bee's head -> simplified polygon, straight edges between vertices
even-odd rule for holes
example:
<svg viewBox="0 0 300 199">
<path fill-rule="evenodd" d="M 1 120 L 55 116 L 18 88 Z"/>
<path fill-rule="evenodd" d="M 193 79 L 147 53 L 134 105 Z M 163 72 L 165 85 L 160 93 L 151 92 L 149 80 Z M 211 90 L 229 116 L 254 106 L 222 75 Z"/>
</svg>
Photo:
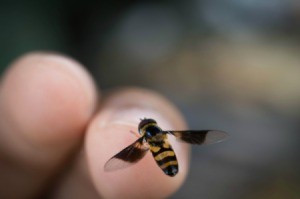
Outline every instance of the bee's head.
<svg viewBox="0 0 300 199">
<path fill-rule="evenodd" d="M 141 120 L 138 127 L 138 131 L 141 133 L 147 125 L 152 124 L 157 124 L 157 122 L 153 119 L 147 118 L 143 118 L 145 119 L 141 119 Z"/>
</svg>

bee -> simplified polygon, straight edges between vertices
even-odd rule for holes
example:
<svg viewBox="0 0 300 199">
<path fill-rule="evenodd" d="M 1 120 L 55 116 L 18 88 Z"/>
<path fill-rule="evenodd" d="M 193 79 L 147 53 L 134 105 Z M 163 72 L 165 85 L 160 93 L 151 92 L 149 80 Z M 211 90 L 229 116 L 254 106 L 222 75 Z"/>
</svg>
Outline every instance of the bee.
<svg viewBox="0 0 300 199">
<path fill-rule="evenodd" d="M 136 163 L 144 157 L 146 153 L 150 150 L 156 162 L 163 172 L 167 175 L 172 177 L 176 175 L 179 171 L 178 161 L 177 160 L 176 155 L 172 147 L 168 141 L 167 135 L 172 135 L 184 142 L 191 144 L 195 144 L 199 145 L 215 143 L 222 141 L 229 135 L 225 132 L 214 130 L 195 130 L 177 131 L 163 130 L 159 127 L 154 119 L 149 119 L 145 118 L 140 121 L 138 126 L 138 130 L 140 137 L 134 142 L 108 160 L 104 166 L 104 171 L 113 171 L 124 168 Z"/>
</svg>

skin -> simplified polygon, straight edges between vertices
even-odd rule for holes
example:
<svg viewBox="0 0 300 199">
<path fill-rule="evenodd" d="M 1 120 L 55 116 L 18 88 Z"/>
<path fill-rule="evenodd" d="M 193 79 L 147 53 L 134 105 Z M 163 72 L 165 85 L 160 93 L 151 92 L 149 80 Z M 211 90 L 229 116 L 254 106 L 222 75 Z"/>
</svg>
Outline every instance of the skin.
<svg viewBox="0 0 300 199">
<path fill-rule="evenodd" d="M 86 198 L 90 199 L 99 198 L 166 198 L 176 191 L 182 184 L 188 171 L 189 153 L 189 146 L 170 137 L 168 137 L 175 151 L 179 162 L 179 173 L 174 177 L 167 177 L 156 164 L 150 152 L 140 161 L 136 164 L 124 169 L 112 172 L 106 172 L 102 169 L 106 161 L 121 150 L 136 140 L 138 136 L 137 128 L 140 118 L 148 117 L 156 120 L 162 129 L 187 129 L 184 120 L 176 108 L 167 100 L 155 92 L 140 88 L 122 88 L 110 91 L 107 95 L 102 96 L 96 87 L 92 78 L 79 63 L 71 59 L 60 55 L 45 53 L 30 53 L 16 60 L 3 75 L 0 86 L 0 198 L 16 199 L 21 198 L 34 198 L 46 196 L 50 198 Z"/>
</svg>

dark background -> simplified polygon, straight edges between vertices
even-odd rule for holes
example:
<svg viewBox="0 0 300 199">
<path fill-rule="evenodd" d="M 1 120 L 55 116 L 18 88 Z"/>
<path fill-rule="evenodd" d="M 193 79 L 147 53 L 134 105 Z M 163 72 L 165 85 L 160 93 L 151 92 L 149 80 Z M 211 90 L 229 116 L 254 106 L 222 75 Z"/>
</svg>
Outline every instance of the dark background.
<svg viewBox="0 0 300 199">
<path fill-rule="evenodd" d="M 146 87 L 156 90 L 166 96 L 180 108 L 192 129 L 221 129 L 230 133 L 230 137 L 226 142 L 205 147 L 193 147 L 191 170 L 185 184 L 172 198 L 235 199 L 233 198 L 256 199 L 298 198 L 300 194 L 300 158 L 299 154 L 300 82 L 300 3 L 292 0 L 247 1 L 233 0 L 197 0 L 185 1 L 181 0 L 157 1 L 83 1 L 59 0 L 29 1 L 14 0 L 6 1 L 0 0 L 0 66 L 2 71 L 17 57 L 27 52 L 41 50 L 58 52 L 71 56 L 84 64 L 96 80 L 98 85 L 104 90 L 118 86 L 132 85 Z"/>
</svg>

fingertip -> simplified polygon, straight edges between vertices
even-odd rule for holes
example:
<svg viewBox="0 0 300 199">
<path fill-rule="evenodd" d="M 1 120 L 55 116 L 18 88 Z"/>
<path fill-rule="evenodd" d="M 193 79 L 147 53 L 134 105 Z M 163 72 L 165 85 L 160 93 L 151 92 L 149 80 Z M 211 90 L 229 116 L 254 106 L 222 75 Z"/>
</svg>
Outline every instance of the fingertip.
<svg viewBox="0 0 300 199">
<path fill-rule="evenodd" d="M 92 79 L 79 63 L 70 58 L 65 57 L 57 54 L 41 53 L 30 53 L 16 60 L 6 73 L 1 84 L 1 104 L 2 114 L 14 121 L 14 125 L 20 127 L 17 131 L 30 142 L 40 144 L 48 144 L 55 143 L 60 140 L 71 139 L 75 136 L 74 134 L 82 133 L 82 129 L 95 110 L 97 96 L 95 87 Z"/>
<path fill-rule="evenodd" d="M 83 68 L 80 64 L 69 58 L 60 55 L 45 53 L 30 53 L 20 58 L 13 63 L 3 75 L 0 86 L 0 149 L 1 157 L 0 172 L 3 179 L 0 183 L 0 186 L 6 187 L 1 194 L 5 198 L 34 198 L 44 188 L 47 181 L 54 176 L 80 142 L 86 126 L 95 111 L 97 95 L 95 87 L 91 77 Z"/>
<path fill-rule="evenodd" d="M 95 185 L 100 194 L 105 198 L 139 198 L 143 197 L 152 198 L 166 198 L 176 191 L 182 184 L 188 172 L 189 152 L 189 148 L 186 144 L 178 142 L 173 138 L 169 138 L 171 143 L 177 156 L 179 164 L 179 172 L 176 176 L 172 177 L 165 175 L 161 169 L 157 165 L 149 151 L 144 158 L 137 163 L 127 168 L 110 172 L 105 172 L 104 167 L 105 163 L 114 155 L 119 152 L 138 138 L 129 131 L 137 132 L 137 128 L 140 118 L 148 117 L 156 120 L 163 129 L 185 128 L 185 124 L 183 118 L 173 105 L 169 101 L 157 94 L 143 89 L 131 88 L 117 91 L 105 100 L 104 104 L 100 112 L 93 120 L 88 130 L 85 142 L 86 152 L 90 172 Z"/>
</svg>

